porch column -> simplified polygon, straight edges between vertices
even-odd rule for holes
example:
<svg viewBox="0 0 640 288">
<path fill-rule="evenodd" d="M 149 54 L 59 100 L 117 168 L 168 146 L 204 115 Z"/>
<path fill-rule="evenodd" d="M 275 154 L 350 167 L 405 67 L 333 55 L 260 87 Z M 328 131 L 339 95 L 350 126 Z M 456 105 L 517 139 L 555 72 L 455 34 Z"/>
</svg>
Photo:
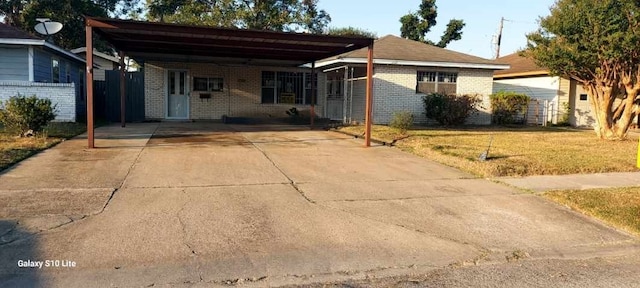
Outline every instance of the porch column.
<svg viewBox="0 0 640 288">
<path fill-rule="evenodd" d="M 311 96 L 310 117 L 310 129 L 314 128 L 315 103 L 316 95 L 316 85 L 315 80 L 314 82 L 316 76 L 315 67 L 315 61 L 312 62 L 311 73 Z"/>
<path fill-rule="evenodd" d="M 94 125 L 93 82 L 93 53 L 92 32 L 92 28 L 87 20 L 85 29 L 86 43 L 86 88 L 87 122 L 88 148 L 91 149 L 95 148 L 94 141 Z"/>
<path fill-rule="evenodd" d="M 126 119 L 125 115 L 126 109 L 126 73 L 124 61 L 125 55 L 123 50 L 119 51 L 120 63 L 120 94 L 121 126 L 123 129 L 126 125 Z"/>
<path fill-rule="evenodd" d="M 372 115 L 373 91 L 373 44 L 370 44 L 368 48 L 367 71 L 366 103 L 365 124 L 365 147 L 371 147 L 371 137 Z"/>
</svg>

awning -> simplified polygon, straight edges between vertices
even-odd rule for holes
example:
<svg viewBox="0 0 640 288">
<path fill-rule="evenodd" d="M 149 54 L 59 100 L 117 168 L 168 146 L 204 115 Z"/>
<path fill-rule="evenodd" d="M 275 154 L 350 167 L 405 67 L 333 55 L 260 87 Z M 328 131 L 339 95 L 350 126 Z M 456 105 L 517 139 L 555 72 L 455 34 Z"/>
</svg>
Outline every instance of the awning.
<svg viewBox="0 0 640 288">
<path fill-rule="evenodd" d="M 234 63 L 249 65 L 272 65 L 276 63 L 283 65 L 297 66 L 366 47 L 373 43 L 374 39 L 363 37 L 346 37 L 301 33 L 279 32 L 259 30 L 252 30 L 185 25 L 87 17 L 87 25 L 93 27 L 94 31 L 120 51 L 125 51 L 127 55 L 140 62 L 149 61 L 178 61 Z"/>
</svg>

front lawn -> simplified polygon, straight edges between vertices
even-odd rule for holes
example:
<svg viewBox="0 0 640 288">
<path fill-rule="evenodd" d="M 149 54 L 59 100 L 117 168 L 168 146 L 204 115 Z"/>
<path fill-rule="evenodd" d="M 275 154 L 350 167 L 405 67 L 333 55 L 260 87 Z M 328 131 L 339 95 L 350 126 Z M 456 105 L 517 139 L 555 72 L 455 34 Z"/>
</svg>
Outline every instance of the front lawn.
<svg viewBox="0 0 640 288">
<path fill-rule="evenodd" d="M 0 171 L 1 171 L 18 162 L 38 152 L 53 146 L 64 140 L 75 136 L 82 133 L 86 130 L 86 124 L 78 123 L 70 123 L 52 122 L 45 128 L 44 132 L 33 137 L 18 137 L 5 133 L 0 126 Z"/>
<path fill-rule="evenodd" d="M 513 128 L 497 127 L 469 127 L 450 129 L 424 127 L 408 131 L 406 138 L 397 141 L 394 145 L 401 149 L 468 172 L 485 177 L 543 175 L 587 173 L 639 171 L 636 167 L 637 139 L 622 141 L 603 141 L 597 139 L 593 131 L 567 128 L 539 127 L 517 127 Z M 375 125 L 373 129 L 372 138 L 388 142 L 403 137 L 393 128 Z M 364 132 L 364 126 L 347 126 L 339 130 L 360 135 Z M 488 161 L 482 162 L 477 159 L 487 147 L 492 136 L 493 140 Z"/>
<path fill-rule="evenodd" d="M 544 196 L 554 201 L 593 217 L 603 220 L 611 225 L 638 235 L 640 235 L 640 187 L 624 188 L 602 189 L 586 190 L 554 191 L 545 193 Z"/>
</svg>

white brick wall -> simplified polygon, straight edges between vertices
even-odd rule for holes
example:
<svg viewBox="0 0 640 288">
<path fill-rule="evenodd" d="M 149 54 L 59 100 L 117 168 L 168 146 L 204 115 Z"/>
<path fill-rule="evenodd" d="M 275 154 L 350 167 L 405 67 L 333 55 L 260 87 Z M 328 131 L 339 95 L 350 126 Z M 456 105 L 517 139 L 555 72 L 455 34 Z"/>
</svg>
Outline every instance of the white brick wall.
<svg viewBox="0 0 640 288">
<path fill-rule="evenodd" d="M 491 117 L 488 111 L 490 110 L 489 97 L 492 91 L 493 77 L 493 71 L 476 69 L 455 69 L 383 65 L 376 65 L 374 73 L 374 102 L 373 121 L 377 124 L 388 124 L 392 118 L 394 111 L 409 111 L 414 115 L 416 123 L 432 123 L 425 117 L 422 98 L 425 94 L 415 93 L 417 81 L 417 70 L 452 72 L 458 72 L 457 94 L 477 94 L 483 97 L 483 107 L 479 113 L 470 117 L 468 124 L 490 124 Z M 363 95 L 354 93 L 354 121 L 363 121 L 364 113 L 355 113 L 360 111 L 355 106 L 360 103 L 364 103 Z"/>
<path fill-rule="evenodd" d="M 40 98 L 46 98 L 51 100 L 53 105 L 57 105 L 56 110 L 57 115 L 55 121 L 67 121 L 74 122 L 76 119 L 76 99 L 74 83 L 39 83 L 24 81 L 0 81 L 0 101 L 4 101 L 10 98 L 10 97 L 19 95 L 30 96 L 35 95 Z"/>
<path fill-rule="evenodd" d="M 166 82 L 166 71 L 170 69 L 183 69 L 188 71 L 190 91 L 193 77 L 222 77 L 224 82 L 224 88 L 222 92 L 211 92 L 211 99 L 199 99 L 200 92 L 191 92 L 190 99 L 189 119 L 220 119 L 224 115 L 230 116 L 269 117 L 286 117 L 285 111 L 294 106 L 301 110 L 308 110 L 310 105 L 276 104 L 261 104 L 261 83 L 262 71 L 292 71 L 309 72 L 310 69 L 274 67 L 229 67 L 212 64 L 190 63 L 174 63 L 153 62 L 145 64 L 145 114 L 148 119 L 164 119 L 166 111 L 165 97 L 167 93 Z M 318 103 L 315 107 L 315 112 L 318 116 L 323 114 L 324 92 L 324 77 L 319 72 L 318 91 Z"/>
</svg>

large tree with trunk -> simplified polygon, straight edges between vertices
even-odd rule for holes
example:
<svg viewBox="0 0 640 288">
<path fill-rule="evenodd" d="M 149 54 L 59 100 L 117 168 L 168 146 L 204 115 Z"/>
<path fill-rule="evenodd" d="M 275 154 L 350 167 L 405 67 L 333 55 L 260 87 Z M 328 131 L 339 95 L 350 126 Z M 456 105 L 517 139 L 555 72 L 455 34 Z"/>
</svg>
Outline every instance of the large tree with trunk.
<svg viewBox="0 0 640 288">
<path fill-rule="evenodd" d="M 441 37 L 440 41 L 436 43 L 426 38 L 426 34 L 437 24 L 437 11 L 436 0 L 422 0 L 422 1 L 417 12 L 407 14 L 400 18 L 401 26 L 401 37 L 422 42 L 444 48 L 452 41 L 460 40 L 462 36 L 462 30 L 466 24 L 462 21 L 464 20 L 454 19 L 450 20 L 444 33 Z"/>
<path fill-rule="evenodd" d="M 527 35 L 528 43 L 525 55 L 533 58 L 538 65 L 549 69 L 552 74 L 577 80 L 587 91 L 596 122 L 594 129 L 600 139 L 624 139 L 632 122 L 639 111 L 640 73 L 640 1 L 634 0 L 558 0 L 550 10 L 550 15 L 540 19 L 540 27 L 538 31 Z"/>
<path fill-rule="evenodd" d="M 214 26 L 272 30 L 277 31 L 306 31 L 312 33 L 322 33 L 331 19 L 327 12 L 318 8 L 318 0 L 147 0 L 148 16 L 149 20 L 175 23 L 209 25 Z"/>
</svg>

